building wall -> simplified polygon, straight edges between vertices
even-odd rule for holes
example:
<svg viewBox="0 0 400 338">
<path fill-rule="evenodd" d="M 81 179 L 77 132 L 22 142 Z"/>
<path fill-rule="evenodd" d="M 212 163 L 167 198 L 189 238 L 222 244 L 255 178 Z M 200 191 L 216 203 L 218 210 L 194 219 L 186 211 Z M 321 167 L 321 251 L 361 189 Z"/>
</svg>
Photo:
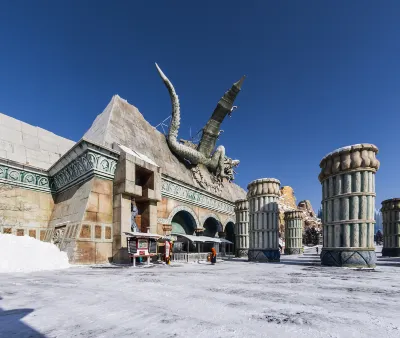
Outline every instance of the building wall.
<svg viewBox="0 0 400 338">
<path fill-rule="evenodd" d="M 81 264 L 91 264 L 106 263 L 110 261 L 112 256 L 112 245 L 113 193 L 113 186 L 112 181 L 95 177 L 85 182 L 72 187 L 56 196 L 54 210 L 51 219 L 49 232 L 47 241 L 54 237 L 57 230 L 62 231 L 62 240 L 60 244 L 60 248 L 66 251 L 69 257 L 70 263 Z"/>
<path fill-rule="evenodd" d="M 37 127 L 31 125 L 0 113 L 0 158 L 15 161 L 23 165 L 27 164 L 42 169 L 47 169 L 54 163 L 75 144 L 75 142 L 59 136 L 44 129 Z"/>
<path fill-rule="evenodd" d="M 44 241 L 45 232 L 52 213 L 54 203 L 52 195 L 49 193 L 35 191 L 21 188 L 2 183 L 0 183 L 0 232 L 7 233 L 11 233 L 17 235 L 28 235 Z"/>
</svg>

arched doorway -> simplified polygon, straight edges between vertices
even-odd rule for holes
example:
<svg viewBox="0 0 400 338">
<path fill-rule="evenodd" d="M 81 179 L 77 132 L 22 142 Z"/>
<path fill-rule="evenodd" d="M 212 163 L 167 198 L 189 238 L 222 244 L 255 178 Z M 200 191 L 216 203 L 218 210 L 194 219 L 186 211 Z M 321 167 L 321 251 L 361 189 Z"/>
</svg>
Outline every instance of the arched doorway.
<svg viewBox="0 0 400 338">
<path fill-rule="evenodd" d="M 212 237 L 216 237 L 217 232 L 222 232 L 222 226 L 220 222 L 216 219 L 213 217 L 208 217 L 205 221 L 203 226 L 204 230 L 203 235 L 205 236 Z M 212 243 L 205 243 L 203 247 L 205 252 L 206 251 L 210 251 L 214 244 Z M 218 252 L 218 247 L 217 250 Z"/>
<path fill-rule="evenodd" d="M 174 215 L 171 222 L 172 228 L 171 233 L 176 234 L 182 234 L 193 235 L 196 227 L 196 222 L 192 215 L 188 211 L 182 210 Z M 195 248 L 194 244 L 184 240 L 182 241 L 181 239 L 176 242 L 176 246 L 174 252 L 179 252 L 183 251 L 185 252 L 190 251 L 194 252 L 196 248 Z M 188 248 L 188 242 L 189 244 L 189 251 Z"/>
<path fill-rule="evenodd" d="M 193 217 L 189 212 L 183 210 L 178 212 L 173 216 L 171 223 L 172 227 L 172 233 L 183 234 L 193 235 L 196 227 L 196 223 Z"/>
<path fill-rule="evenodd" d="M 228 222 L 225 228 L 226 240 L 232 241 L 230 242 L 234 243 L 233 245 L 231 244 L 230 244 L 226 247 L 229 248 L 227 251 L 234 253 L 235 251 L 235 224 L 232 222 Z"/>
<path fill-rule="evenodd" d="M 203 226 L 204 230 L 204 236 L 213 237 L 215 237 L 217 233 L 222 231 L 222 227 L 219 221 L 216 219 L 212 217 L 210 217 L 206 219 Z"/>
</svg>

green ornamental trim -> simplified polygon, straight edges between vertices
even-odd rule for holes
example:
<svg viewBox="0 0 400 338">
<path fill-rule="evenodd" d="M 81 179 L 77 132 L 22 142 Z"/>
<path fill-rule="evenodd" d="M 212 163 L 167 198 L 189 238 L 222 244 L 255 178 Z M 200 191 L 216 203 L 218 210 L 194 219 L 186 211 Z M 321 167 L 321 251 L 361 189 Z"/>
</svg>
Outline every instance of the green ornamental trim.
<svg viewBox="0 0 400 338">
<path fill-rule="evenodd" d="M 99 146 L 85 140 L 79 142 L 47 171 L 36 169 L 25 165 L 11 164 L 8 162 L 0 162 L 0 183 L 8 184 L 38 191 L 58 193 L 94 176 L 106 179 L 113 180 L 118 160 L 118 153 Z"/>
<path fill-rule="evenodd" d="M 47 174 L 35 172 L 25 168 L 21 169 L 10 165 L 0 164 L 0 181 L 1 183 L 14 185 L 29 189 L 47 192 L 51 191 L 49 178 Z"/>
<path fill-rule="evenodd" d="M 194 189 L 179 182 L 174 181 L 170 178 L 162 177 L 162 183 L 161 192 L 162 196 L 167 197 L 201 207 L 212 210 L 227 214 L 234 215 L 234 203 L 231 203 L 207 193 L 204 193 Z"/>
</svg>

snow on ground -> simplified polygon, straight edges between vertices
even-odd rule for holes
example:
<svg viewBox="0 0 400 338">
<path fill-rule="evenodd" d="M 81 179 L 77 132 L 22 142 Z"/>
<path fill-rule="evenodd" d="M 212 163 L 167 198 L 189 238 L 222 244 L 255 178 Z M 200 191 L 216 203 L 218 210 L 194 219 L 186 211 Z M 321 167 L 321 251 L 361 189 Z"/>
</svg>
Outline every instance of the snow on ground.
<svg viewBox="0 0 400 338">
<path fill-rule="evenodd" d="M 208 264 L 194 264 L 156 265 L 148 268 L 118 267 L 109 266 L 97 267 L 73 267 L 66 270 L 39 272 L 28 274 L 0 274 L 0 337 L 65 337 L 228 337 L 347 337 L 400 337 L 400 259 L 380 259 L 379 267 L 374 270 L 356 270 L 337 268 L 321 267 L 314 248 L 307 248 L 303 256 L 283 256 L 281 263 L 270 264 L 252 263 L 239 260 L 224 261 L 212 266 Z"/>
<path fill-rule="evenodd" d="M 61 251 L 54 245 L 50 243 L 40 241 L 28 236 L 16 236 L 9 234 L 0 234 L 0 273 L 29 272 L 47 270 L 64 269 L 69 267 L 68 258 L 66 253 Z"/>
</svg>

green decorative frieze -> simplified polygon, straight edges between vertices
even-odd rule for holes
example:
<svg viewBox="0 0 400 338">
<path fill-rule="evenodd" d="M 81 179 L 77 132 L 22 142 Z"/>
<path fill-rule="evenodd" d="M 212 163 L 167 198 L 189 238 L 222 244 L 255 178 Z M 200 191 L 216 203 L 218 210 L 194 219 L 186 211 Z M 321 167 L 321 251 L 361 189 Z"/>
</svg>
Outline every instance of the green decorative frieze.
<svg viewBox="0 0 400 338">
<path fill-rule="evenodd" d="M 57 191 L 60 191 L 82 180 L 94 175 L 108 179 L 113 179 L 116 167 L 117 160 L 91 151 L 87 151 L 71 162 L 51 178 L 51 181 Z"/>
<path fill-rule="evenodd" d="M 72 148 L 47 171 L 41 170 L 25 165 L 8 161 L 0 161 L 0 183 L 8 184 L 30 189 L 47 192 L 58 193 L 70 187 L 94 176 L 112 180 L 114 176 L 119 155 L 116 151 L 100 146 L 83 139 Z"/>
<path fill-rule="evenodd" d="M 174 181 L 170 178 L 162 177 L 162 188 L 161 192 L 162 196 L 167 197 L 201 207 L 212 210 L 227 214 L 234 214 L 234 204 L 226 201 L 222 199 L 216 197 L 210 194 L 196 190 L 179 182 Z"/>
<path fill-rule="evenodd" d="M 5 184 L 9 184 L 19 186 L 25 188 L 47 192 L 51 192 L 49 180 L 47 174 L 31 171 L 25 168 L 21 168 L 14 166 L 6 164 L 0 164 L 0 182 Z"/>
</svg>

